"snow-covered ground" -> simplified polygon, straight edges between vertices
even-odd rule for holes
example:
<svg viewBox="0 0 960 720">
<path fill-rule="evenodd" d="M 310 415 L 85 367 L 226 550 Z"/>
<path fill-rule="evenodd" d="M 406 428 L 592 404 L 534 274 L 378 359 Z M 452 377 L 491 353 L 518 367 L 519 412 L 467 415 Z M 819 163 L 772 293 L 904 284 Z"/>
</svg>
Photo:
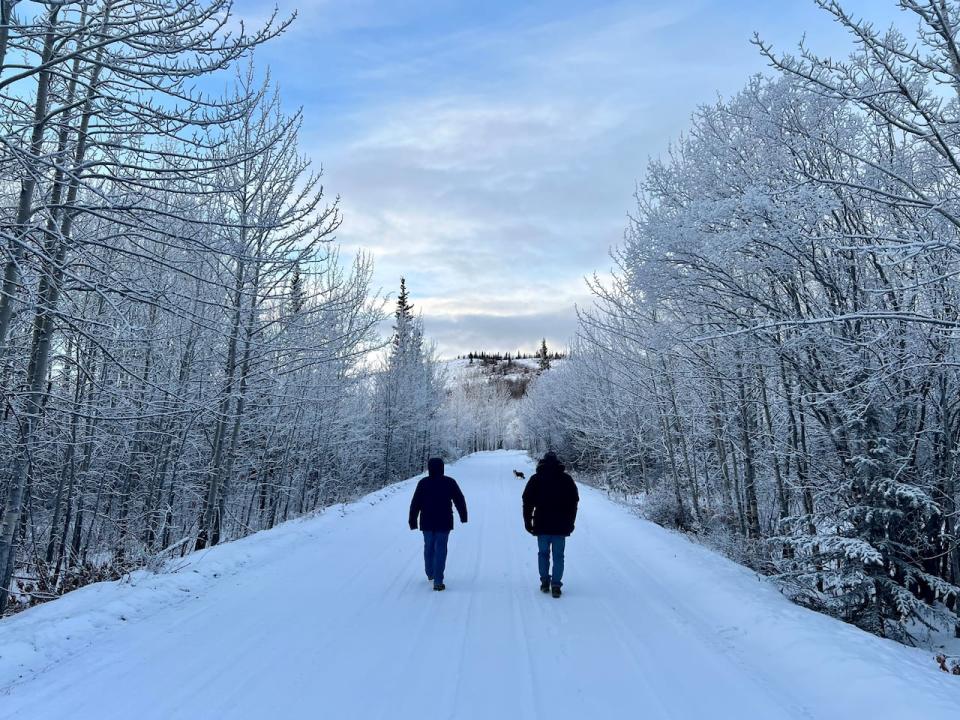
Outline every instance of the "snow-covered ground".
<svg viewBox="0 0 960 720">
<path fill-rule="evenodd" d="M 545 718 L 789 718 L 954 719 L 960 716 L 960 678 L 938 672 L 928 652 L 909 649 L 793 605 L 753 573 L 638 517 L 585 486 L 576 531 L 569 542 L 565 595 L 559 601 L 539 593 L 534 540 L 523 531 L 520 512 L 521 483 L 510 471 L 533 469 L 521 452 L 475 454 L 449 468 L 467 496 L 471 521 L 451 535 L 446 593 L 433 593 L 422 572 L 420 535 L 406 528 L 409 481 L 355 504 L 192 556 L 173 573 L 136 575 L 131 582 L 94 585 L 0 623 L 0 718 L 257 718 Z"/>
</svg>

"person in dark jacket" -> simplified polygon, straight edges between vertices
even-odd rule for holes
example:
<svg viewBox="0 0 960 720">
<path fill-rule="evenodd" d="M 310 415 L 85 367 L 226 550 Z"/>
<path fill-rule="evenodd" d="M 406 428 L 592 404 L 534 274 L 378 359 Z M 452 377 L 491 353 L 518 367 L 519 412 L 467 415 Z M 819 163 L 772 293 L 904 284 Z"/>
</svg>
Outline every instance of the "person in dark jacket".
<svg viewBox="0 0 960 720">
<path fill-rule="evenodd" d="M 559 598 L 561 594 L 566 539 L 574 530 L 579 498 L 577 486 L 553 452 L 548 452 L 538 464 L 537 471 L 528 481 L 522 496 L 524 524 L 528 532 L 538 537 L 538 561 L 542 592 L 552 592 L 553 597 Z M 551 572 L 551 553 L 553 566 Z"/>
<path fill-rule="evenodd" d="M 409 524 L 411 530 L 419 529 L 423 532 L 425 569 L 428 580 L 432 582 L 435 591 L 445 590 L 444 577 L 448 539 L 454 523 L 452 506 L 456 507 L 461 523 L 467 523 L 467 511 L 465 499 L 456 481 L 444 474 L 444 464 L 441 458 L 431 458 L 428 462 L 428 476 L 421 479 L 418 483 L 410 505 Z"/>
</svg>

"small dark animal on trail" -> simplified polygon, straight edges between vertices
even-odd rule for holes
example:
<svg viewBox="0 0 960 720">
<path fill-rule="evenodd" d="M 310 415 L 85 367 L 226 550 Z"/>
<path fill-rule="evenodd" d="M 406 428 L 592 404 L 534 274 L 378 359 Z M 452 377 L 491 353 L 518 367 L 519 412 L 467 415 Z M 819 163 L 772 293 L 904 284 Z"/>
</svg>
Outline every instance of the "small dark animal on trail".
<svg viewBox="0 0 960 720">
<path fill-rule="evenodd" d="M 516 477 L 520 479 L 525 479 L 525 475 L 524 473 L 517 470 L 514 470 L 513 472 L 515 476 Z"/>
</svg>

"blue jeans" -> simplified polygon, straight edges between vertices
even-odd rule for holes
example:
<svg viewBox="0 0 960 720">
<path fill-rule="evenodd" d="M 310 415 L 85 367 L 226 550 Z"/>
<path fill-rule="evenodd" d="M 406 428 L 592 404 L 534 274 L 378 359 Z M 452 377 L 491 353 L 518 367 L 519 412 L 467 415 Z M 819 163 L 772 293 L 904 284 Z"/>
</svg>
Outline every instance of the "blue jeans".
<svg viewBox="0 0 960 720">
<path fill-rule="evenodd" d="M 564 569 L 564 554 L 566 537 L 561 535 L 537 535 L 539 570 L 541 580 L 550 580 L 552 585 L 561 586 Z M 550 571 L 551 549 L 552 547 L 553 572 Z"/>
<path fill-rule="evenodd" d="M 424 554 L 425 570 L 427 577 L 433 580 L 435 584 L 443 583 L 447 551 L 449 531 L 423 531 L 424 541 Z"/>
</svg>

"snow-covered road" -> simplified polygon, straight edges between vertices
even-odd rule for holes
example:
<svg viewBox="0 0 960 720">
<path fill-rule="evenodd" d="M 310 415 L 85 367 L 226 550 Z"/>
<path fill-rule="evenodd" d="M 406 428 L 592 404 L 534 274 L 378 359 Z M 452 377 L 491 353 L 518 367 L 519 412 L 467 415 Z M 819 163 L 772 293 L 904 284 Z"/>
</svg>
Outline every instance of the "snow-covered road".
<svg viewBox="0 0 960 720">
<path fill-rule="evenodd" d="M 406 529 L 406 514 L 412 485 L 402 484 L 340 512 L 301 521 L 207 552 L 173 575 L 145 577 L 134 586 L 110 584 L 87 589 L 0 623 L 0 718 L 159 718 L 503 719 L 670 718 L 956 718 L 960 713 L 960 679 L 937 672 L 929 653 L 908 649 L 791 605 L 757 576 L 676 535 L 643 521 L 594 490 L 583 488 L 578 528 L 568 544 L 565 595 L 559 601 L 538 592 L 535 541 L 523 530 L 520 508 L 521 483 L 511 470 L 532 471 L 528 458 L 517 452 L 472 455 L 448 469 L 465 490 L 471 521 L 451 535 L 446 593 L 433 593 L 421 569 L 421 535 Z M 204 568 L 221 568 L 201 583 L 187 581 Z"/>
</svg>

